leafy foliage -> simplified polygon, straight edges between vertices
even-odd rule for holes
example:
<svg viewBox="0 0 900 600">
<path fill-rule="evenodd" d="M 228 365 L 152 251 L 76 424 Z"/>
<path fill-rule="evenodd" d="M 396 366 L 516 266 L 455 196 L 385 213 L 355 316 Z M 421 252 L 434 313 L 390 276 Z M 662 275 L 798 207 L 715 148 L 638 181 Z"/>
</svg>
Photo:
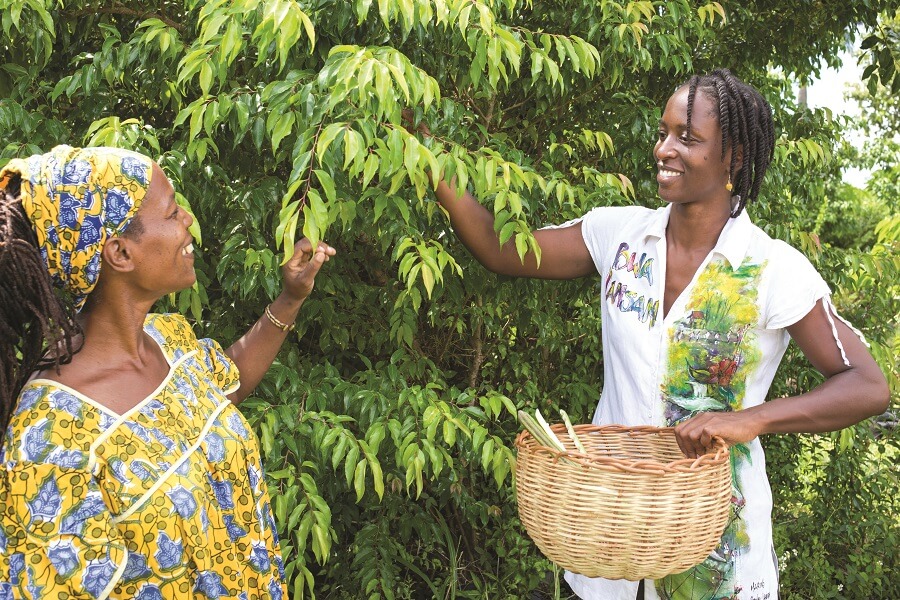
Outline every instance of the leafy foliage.
<svg viewBox="0 0 900 600">
<path fill-rule="evenodd" d="M 888 1 L 695 3 L 686 0 L 617 2 L 497 0 L 179 0 L 96 2 L 87 0 L 0 0 L 4 38 L 0 45 L 0 162 L 62 143 L 123 145 L 157 157 L 204 231 L 197 253 L 198 284 L 163 305 L 191 314 L 202 331 L 226 342 L 235 339 L 279 290 L 278 265 L 299 235 L 328 240 L 341 252 L 320 277 L 296 332 L 257 391 L 242 407 L 254 423 L 263 448 L 293 598 L 519 598 L 558 591 L 558 574 L 527 539 L 517 520 L 511 476 L 517 409 L 567 410 L 576 422 L 589 420 L 603 381 L 597 282 L 511 281 L 483 271 L 456 241 L 429 190 L 431 173 L 443 171 L 476 193 L 496 215 L 497 232 L 523 253 L 536 248 L 531 229 L 577 217 L 595 205 L 654 204 L 649 149 L 665 99 L 689 73 L 727 65 L 773 101 L 780 134 L 775 162 L 753 215 L 762 227 L 811 253 L 834 287 L 839 307 L 867 333 L 896 393 L 898 389 L 896 285 L 898 268 L 896 226 L 885 225 L 871 247 L 853 252 L 815 243 L 827 181 L 839 175 L 836 125 L 823 114 L 794 107 L 789 81 L 768 67 L 806 77 L 836 51 L 851 28 L 880 26 Z M 789 557 L 783 574 L 786 597 L 898 597 L 895 502 L 896 429 L 862 426 L 834 436 L 776 438 L 768 442 L 777 502 L 777 544 Z M 791 353 L 772 394 L 798 393 L 819 381 L 811 367 Z M 409 133 L 400 116 L 407 107 L 429 124 L 434 136 Z"/>
</svg>

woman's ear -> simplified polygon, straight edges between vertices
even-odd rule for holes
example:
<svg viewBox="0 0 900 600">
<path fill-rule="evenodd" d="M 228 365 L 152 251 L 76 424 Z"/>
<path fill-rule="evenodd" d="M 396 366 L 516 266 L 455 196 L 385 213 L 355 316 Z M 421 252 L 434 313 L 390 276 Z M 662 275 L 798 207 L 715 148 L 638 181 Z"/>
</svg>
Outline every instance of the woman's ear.
<svg viewBox="0 0 900 600">
<path fill-rule="evenodd" d="M 101 252 L 101 258 L 103 263 L 104 269 L 120 272 L 131 272 L 135 267 L 132 254 L 129 247 L 129 239 L 121 237 L 110 237 L 107 240 Z"/>
</svg>

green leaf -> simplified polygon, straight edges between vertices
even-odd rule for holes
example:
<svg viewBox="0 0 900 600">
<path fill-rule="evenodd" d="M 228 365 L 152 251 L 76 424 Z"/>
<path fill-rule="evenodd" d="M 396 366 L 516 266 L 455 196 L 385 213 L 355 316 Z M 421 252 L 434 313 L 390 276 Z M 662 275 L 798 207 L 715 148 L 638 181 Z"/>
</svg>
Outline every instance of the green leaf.
<svg viewBox="0 0 900 600">
<path fill-rule="evenodd" d="M 294 113 L 292 112 L 288 112 L 278 116 L 271 133 L 273 153 L 277 152 L 277 149 L 283 139 L 291 133 L 295 118 Z"/>
<path fill-rule="evenodd" d="M 317 191 L 311 188 L 308 192 L 307 203 L 303 210 L 304 219 L 303 232 L 314 248 L 321 241 L 322 236 L 328 225 L 328 211 Z"/>
<path fill-rule="evenodd" d="M 528 249 L 528 234 L 520 233 L 515 234 L 515 244 L 518 256 L 523 263 Z"/>
<path fill-rule="evenodd" d="M 380 501 L 382 500 L 384 495 L 384 480 L 381 465 L 375 456 L 367 456 L 373 479 L 373 487 Z"/>
<path fill-rule="evenodd" d="M 320 564 L 324 564 L 330 551 L 330 539 L 326 530 L 323 526 L 316 522 L 312 527 L 313 537 L 313 547 L 316 558 Z"/>
<path fill-rule="evenodd" d="M 200 68 L 200 74 L 199 81 L 202 93 L 206 96 L 209 92 L 212 84 L 213 74 L 211 63 L 207 62 L 203 62 Z"/>
<path fill-rule="evenodd" d="M 323 161 L 324 155 L 330 145 L 336 138 L 346 127 L 346 123 L 333 123 L 324 128 L 317 140 L 316 149 L 317 158 L 321 164 Z"/>
<path fill-rule="evenodd" d="M 348 166 L 360 156 L 363 149 L 362 147 L 362 139 L 359 133 L 349 128 L 344 131 L 344 161 L 343 168 L 346 170 Z"/>
<path fill-rule="evenodd" d="M 411 177 L 418 172 L 417 166 L 420 158 L 420 146 L 418 141 L 413 137 L 411 136 L 407 138 L 403 158 L 403 162 L 404 166 Z"/>
<path fill-rule="evenodd" d="M 356 464 L 355 471 L 353 478 L 354 487 L 356 494 L 356 501 L 359 502 L 365 494 L 365 480 L 367 464 L 367 460 L 363 459 Z"/>
<path fill-rule="evenodd" d="M 316 169 L 314 172 L 317 178 L 319 185 L 324 192 L 327 199 L 330 203 L 336 201 L 336 194 L 334 181 L 328 173 L 320 169 Z"/>
<path fill-rule="evenodd" d="M 499 242 L 501 246 L 507 243 L 512 236 L 515 231 L 517 227 L 517 223 L 513 221 L 505 224 L 501 230 L 499 236 Z"/>
<path fill-rule="evenodd" d="M 299 17 L 302 22 L 305 32 L 309 40 L 310 46 L 310 52 L 313 52 L 315 47 L 315 41 L 316 37 L 314 27 L 311 20 L 309 18 L 306 13 L 302 11 L 298 11 L 299 13 Z"/>
<path fill-rule="evenodd" d="M 377 155 L 372 153 L 367 156 L 364 167 L 363 172 L 362 187 L 365 189 L 372 180 L 377 172 L 379 167 L 379 161 Z"/>
<path fill-rule="evenodd" d="M 428 265 L 423 265 L 421 271 L 422 278 L 426 291 L 426 295 L 430 300 L 434 286 L 435 282 L 435 278 L 434 274 L 431 269 Z"/>
<path fill-rule="evenodd" d="M 355 0 L 355 10 L 358 18 L 357 25 L 361 25 L 365 20 L 370 10 L 372 0 Z"/>
</svg>

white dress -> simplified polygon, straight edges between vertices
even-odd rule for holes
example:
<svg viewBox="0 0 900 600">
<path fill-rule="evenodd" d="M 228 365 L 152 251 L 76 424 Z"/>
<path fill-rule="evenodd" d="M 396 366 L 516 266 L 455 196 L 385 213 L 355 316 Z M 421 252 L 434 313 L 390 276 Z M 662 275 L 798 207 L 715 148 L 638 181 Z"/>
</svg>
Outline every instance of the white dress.
<svg viewBox="0 0 900 600">
<path fill-rule="evenodd" d="M 670 426 L 700 411 L 734 411 L 762 404 L 790 339 L 786 328 L 808 314 L 820 299 L 825 299 L 825 309 L 839 347 L 828 286 L 805 257 L 785 242 L 769 238 L 745 213 L 728 221 L 716 244 L 667 314 L 663 315 L 666 251 L 665 233 L 670 207 L 655 210 L 639 207 L 596 208 L 583 217 L 582 233 L 601 278 L 598 301 L 602 303 L 604 385 L 593 423 L 608 424 Z M 778 598 L 778 567 L 773 549 L 771 523 L 772 497 L 765 470 L 765 458 L 758 439 L 731 449 L 734 478 L 731 518 L 717 550 L 700 565 L 682 574 L 645 582 L 646 600 L 762 600 Z M 638 582 L 589 578 L 567 572 L 566 579 L 579 597 L 590 600 L 635 600 Z"/>
</svg>

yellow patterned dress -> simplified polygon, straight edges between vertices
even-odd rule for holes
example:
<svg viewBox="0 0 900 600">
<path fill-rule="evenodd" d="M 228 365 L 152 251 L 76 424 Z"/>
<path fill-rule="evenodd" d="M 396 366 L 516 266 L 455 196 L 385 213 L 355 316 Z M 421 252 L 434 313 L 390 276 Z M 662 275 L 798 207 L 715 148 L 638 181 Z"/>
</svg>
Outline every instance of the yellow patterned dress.
<svg viewBox="0 0 900 600">
<path fill-rule="evenodd" d="M 160 346 L 170 366 L 169 373 L 154 393 L 121 417 L 74 390 L 48 380 L 33 380 L 22 389 L 0 456 L 0 599 L 121 599 L 154 600 L 192 598 L 279 599 L 286 596 L 280 548 L 269 503 L 257 442 L 247 422 L 226 396 L 239 387 L 238 369 L 214 340 L 198 340 L 182 316 L 157 314 L 148 316 L 144 329 Z"/>
</svg>

